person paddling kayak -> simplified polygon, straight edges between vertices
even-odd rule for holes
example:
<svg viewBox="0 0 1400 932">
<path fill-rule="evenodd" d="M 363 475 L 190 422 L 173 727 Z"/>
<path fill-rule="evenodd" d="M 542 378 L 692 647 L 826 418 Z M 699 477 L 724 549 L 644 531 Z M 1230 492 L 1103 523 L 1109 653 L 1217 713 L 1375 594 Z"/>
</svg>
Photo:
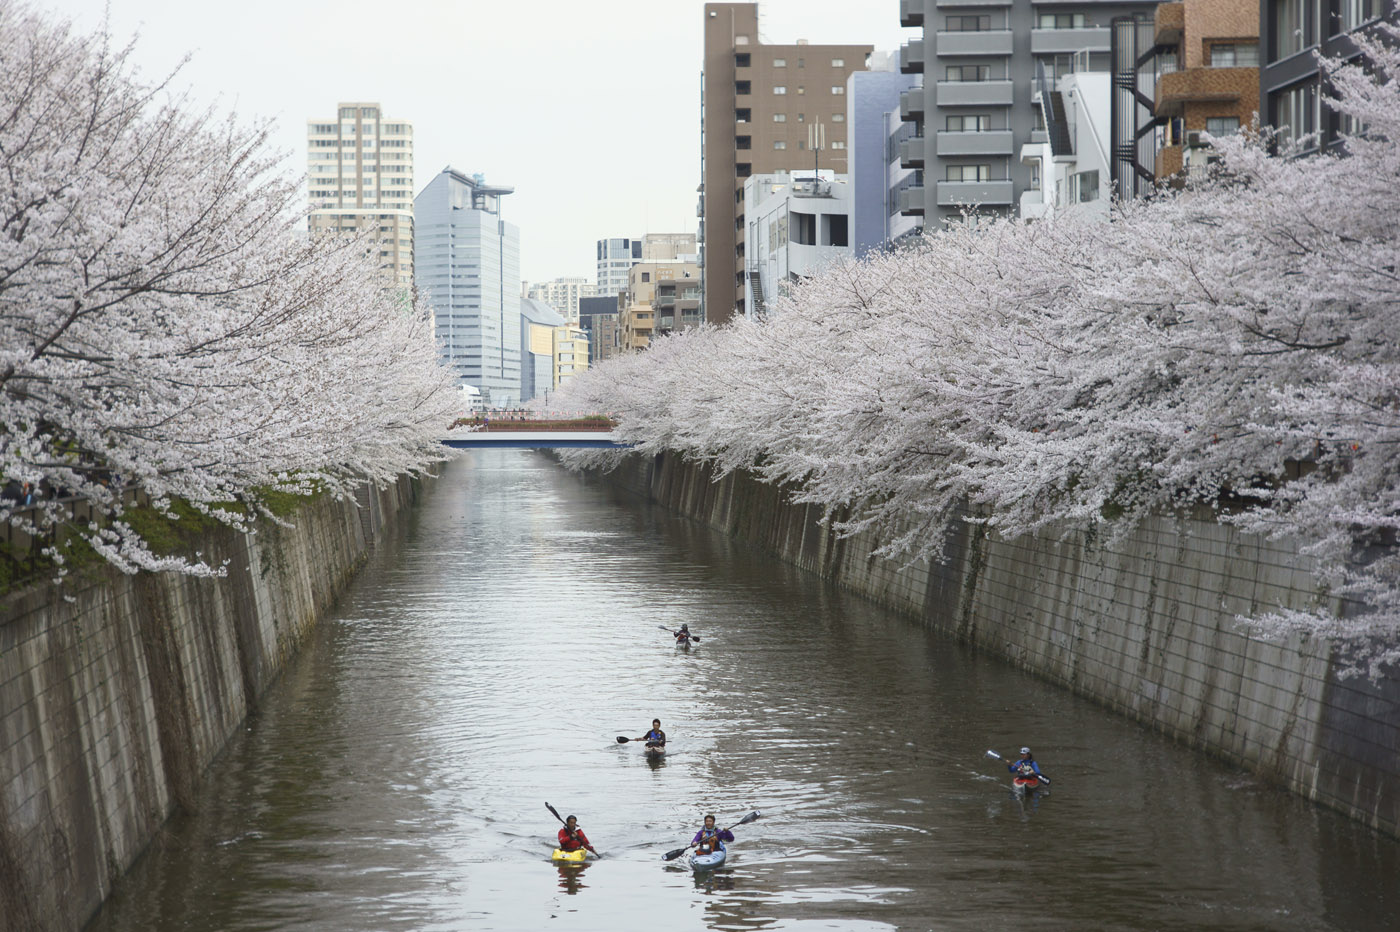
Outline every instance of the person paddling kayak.
<svg viewBox="0 0 1400 932">
<path fill-rule="evenodd" d="M 704 816 L 703 827 L 696 833 L 690 845 L 697 846 L 702 854 L 711 852 L 722 846 L 722 842 L 731 842 L 735 840 L 733 833 L 728 829 L 720 829 L 716 827 L 716 817 L 712 814 Z"/>
<path fill-rule="evenodd" d="M 558 835 L 559 848 L 566 852 L 576 851 L 582 848 L 586 849 L 596 855 L 598 854 L 578 825 L 576 816 L 570 814 L 565 820 L 564 826 L 559 830 Z"/>
<path fill-rule="evenodd" d="M 665 747 L 666 741 L 665 733 L 660 728 L 661 723 L 659 719 L 653 719 L 651 730 L 644 735 L 634 740 L 645 742 L 648 749 L 661 749 Z"/>
<path fill-rule="evenodd" d="M 1038 763 L 1034 760 L 1030 748 L 1023 746 L 1020 750 L 1020 757 L 1015 761 L 1008 762 L 1008 769 L 1012 774 L 1020 776 L 1042 776 Z"/>
<path fill-rule="evenodd" d="M 678 644 L 688 643 L 692 638 L 687 625 L 683 623 L 678 631 L 674 632 L 674 636 Z"/>
</svg>

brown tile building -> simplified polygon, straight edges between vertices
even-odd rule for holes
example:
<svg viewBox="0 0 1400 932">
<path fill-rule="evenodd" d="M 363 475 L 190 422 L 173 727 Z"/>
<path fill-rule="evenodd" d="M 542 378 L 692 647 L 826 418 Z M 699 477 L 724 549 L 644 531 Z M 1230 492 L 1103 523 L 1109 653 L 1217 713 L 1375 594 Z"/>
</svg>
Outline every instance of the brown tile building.
<svg viewBox="0 0 1400 932">
<path fill-rule="evenodd" d="M 864 70 L 871 45 L 760 44 L 757 3 L 707 3 L 704 9 L 704 58 L 702 118 L 701 254 L 705 315 L 710 322 L 721 323 L 744 311 L 745 245 L 744 241 L 743 182 L 750 174 L 810 170 L 814 154 L 808 149 L 809 127 L 815 123 L 824 126 L 825 148 L 819 155 L 820 168 L 846 173 L 846 83 L 851 72 Z"/>
<path fill-rule="evenodd" d="M 1175 176 L 1185 168 L 1198 167 L 1204 155 L 1197 156 L 1192 150 L 1201 150 L 1200 132 L 1223 135 L 1251 124 L 1259 102 L 1259 8 L 1257 0 L 1185 0 L 1158 5 L 1154 18 L 1154 37 L 1160 69 L 1156 85 L 1154 113 L 1163 121 L 1164 129 L 1153 172 L 1159 180 Z"/>
</svg>

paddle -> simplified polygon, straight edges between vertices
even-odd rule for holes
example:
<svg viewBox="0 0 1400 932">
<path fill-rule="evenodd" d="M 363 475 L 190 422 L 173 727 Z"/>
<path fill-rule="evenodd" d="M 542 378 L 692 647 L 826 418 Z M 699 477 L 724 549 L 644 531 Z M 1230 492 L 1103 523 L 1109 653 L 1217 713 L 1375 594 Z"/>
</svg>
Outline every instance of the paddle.
<svg viewBox="0 0 1400 932">
<path fill-rule="evenodd" d="M 698 643 L 701 640 L 698 636 L 691 634 L 688 631 L 685 636 Z M 659 628 L 673 634 L 673 636 L 678 633 L 668 628 L 663 625 L 658 625 Z"/>
<path fill-rule="evenodd" d="M 744 817 L 739 821 L 723 830 L 728 831 L 735 827 L 753 822 L 760 817 L 761 813 L 757 811 L 754 811 Z M 679 857 L 695 845 L 691 844 L 686 846 L 666 852 L 663 856 L 663 860 L 669 861 Z"/>
<path fill-rule="evenodd" d="M 561 817 L 555 808 L 546 801 L 545 805 L 554 816 L 563 824 L 567 827 L 567 823 L 565 819 Z M 587 849 L 593 853 L 597 858 L 601 859 L 603 855 L 590 845 L 586 845 Z"/>
<path fill-rule="evenodd" d="M 1047 785 L 1051 785 L 1051 779 L 1047 776 L 1041 773 L 1036 773 L 1035 776 L 1039 781 Z M 1004 761 L 1007 760 L 993 750 L 988 749 L 985 756 Z"/>
</svg>

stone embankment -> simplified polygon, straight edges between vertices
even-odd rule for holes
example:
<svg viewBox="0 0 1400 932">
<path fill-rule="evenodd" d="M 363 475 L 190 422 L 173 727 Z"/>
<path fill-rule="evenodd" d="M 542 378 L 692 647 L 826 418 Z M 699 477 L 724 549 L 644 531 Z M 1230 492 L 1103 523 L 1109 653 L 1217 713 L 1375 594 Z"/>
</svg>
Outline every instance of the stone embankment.
<svg viewBox="0 0 1400 932">
<path fill-rule="evenodd" d="M 1306 608 L 1320 597 L 1306 560 L 1293 549 L 1206 520 L 1154 521 L 1116 544 L 1082 533 L 1059 542 L 1033 537 L 1004 542 L 977 525 L 961 525 L 949 542 L 946 563 L 908 565 L 873 555 L 876 544 L 867 533 L 842 540 L 819 522 L 820 508 L 789 503 L 781 491 L 746 474 L 732 474 L 717 482 L 708 468 L 668 455 L 628 457 L 609 480 L 778 556 L 1015 664 L 1388 834 L 1400 836 L 1400 679 L 1339 678 L 1343 660 L 1326 640 L 1295 637 L 1281 644 L 1252 638 L 1237 627 L 1236 616 L 1274 607 Z"/>
<path fill-rule="evenodd" d="M 65 932 L 81 928 L 177 807 L 192 808 L 204 772 L 238 729 L 260 696 L 359 568 L 379 533 L 419 497 L 419 483 L 404 479 L 383 491 L 362 490 L 357 502 L 314 501 L 292 518 L 295 527 L 266 526 L 251 536 L 221 529 L 199 549 L 214 564 L 227 560 L 227 579 L 105 572 L 57 590 L 43 584 L 0 601 L 0 931 Z"/>
</svg>

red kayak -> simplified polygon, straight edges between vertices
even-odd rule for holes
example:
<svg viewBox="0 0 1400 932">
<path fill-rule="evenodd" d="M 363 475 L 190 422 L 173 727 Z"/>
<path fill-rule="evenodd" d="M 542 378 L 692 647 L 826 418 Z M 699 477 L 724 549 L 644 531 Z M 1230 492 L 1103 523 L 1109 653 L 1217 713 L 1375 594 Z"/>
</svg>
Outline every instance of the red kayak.
<svg viewBox="0 0 1400 932">
<path fill-rule="evenodd" d="M 1016 792 L 1026 792 L 1033 791 L 1041 785 L 1041 781 L 1035 775 L 1025 776 L 1016 775 L 1013 779 L 1013 787 Z"/>
</svg>

